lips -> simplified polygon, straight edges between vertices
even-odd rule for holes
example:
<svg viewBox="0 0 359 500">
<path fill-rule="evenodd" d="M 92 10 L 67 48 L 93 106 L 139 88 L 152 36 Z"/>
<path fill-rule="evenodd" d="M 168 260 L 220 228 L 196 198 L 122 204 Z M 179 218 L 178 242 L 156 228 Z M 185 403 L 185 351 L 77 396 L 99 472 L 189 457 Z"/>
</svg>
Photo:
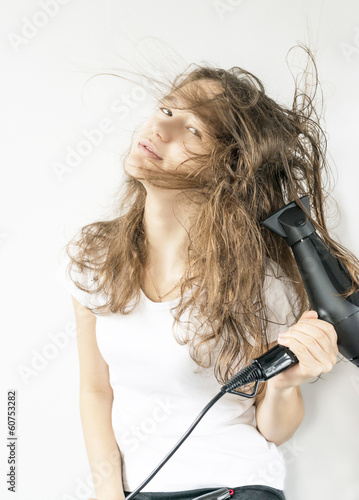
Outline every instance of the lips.
<svg viewBox="0 0 359 500">
<path fill-rule="evenodd" d="M 157 158 L 162 160 L 163 159 L 158 152 L 156 148 L 153 144 L 152 142 L 147 139 L 142 139 L 141 141 L 140 139 L 139 145 L 143 146 L 144 147 L 155 155 Z"/>
</svg>

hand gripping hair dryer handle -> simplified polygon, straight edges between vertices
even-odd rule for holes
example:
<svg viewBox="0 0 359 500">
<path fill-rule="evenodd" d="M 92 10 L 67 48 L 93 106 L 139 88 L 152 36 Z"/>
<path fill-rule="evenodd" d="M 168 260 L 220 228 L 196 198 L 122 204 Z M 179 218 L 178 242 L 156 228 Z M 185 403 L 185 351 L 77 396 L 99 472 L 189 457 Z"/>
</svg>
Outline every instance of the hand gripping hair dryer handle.
<svg viewBox="0 0 359 500">
<path fill-rule="evenodd" d="M 359 368 L 359 289 L 345 299 L 340 295 L 348 290 L 352 285 L 351 277 L 345 265 L 332 254 L 326 245 L 316 232 L 314 227 L 303 210 L 294 201 L 263 220 L 261 224 L 285 239 L 292 250 L 306 290 L 312 308 L 318 312 L 318 318 L 333 324 L 338 336 L 338 349 L 341 354 Z M 299 198 L 310 215 L 310 208 L 308 196 Z"/>
</svg>

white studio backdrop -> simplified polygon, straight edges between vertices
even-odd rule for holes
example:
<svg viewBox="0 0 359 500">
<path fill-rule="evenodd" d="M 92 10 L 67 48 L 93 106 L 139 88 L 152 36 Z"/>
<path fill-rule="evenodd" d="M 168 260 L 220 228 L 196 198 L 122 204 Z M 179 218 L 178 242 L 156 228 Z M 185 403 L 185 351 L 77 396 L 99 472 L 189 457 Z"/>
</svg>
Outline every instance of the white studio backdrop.
<svg viewBox="0 0 359 500">
<path fill-rule="evenodd" d="M 132 131 L 149 113 L 153 104 L 137 83 L 108 76 L 99 76 L 88 81 L 92 75 L 125 67 L 154 76 L 182 71 L 189 63 L 207 63 L 228 69 L 233 66 L 243 67 L 262 79 L 269 96 L 290 105 L 294 84 L 286 60 L 287 51 L 299 41 L 308 44 L 315 53 L 323 95 L 329 159 L 333 172 L 333 197 L 340 208 L 340 217 L 329 221 L 333 237 L 359 256 L 358 211 L 359 170 L 357 148 L 358 125 L 359 27 L 359 4 L 354 0 L 198 0 L 165 1 L 65 0 L 2 0 L 1 11 L 1 188 L 0 250 L 2 267 L 1 296 L 2 312 L 0 456 L 1 464 L 0 495 L 1 499 L 44 500 L 81 500 L 94 496 L 79 414 L 79 378 L 73 307 L 70 296 L 55 279 L 60 249 L 80 227 L 101 218 L 111 207 L 114 194 L 122 179 L 121 156 L 129 146 Z M 358 468 L 359 458 L 359 371 L 345 359 L 315 383 L 301 385 L 306 411 L 303 423 L 292 438 L 281 446 L 287 463 L 286 492 L 287 500 L 357 500 L 359 488 Z M 17 398 L 16 494 L 8 491 L 7 392 L 15 389 Z M 274 464 L 258 474 L 276 474 Z M 294 72 L 305 69 L 298 64 L 291 67 Z M 304 61 L 299 50 L 298 61 Z"/>
</svg>

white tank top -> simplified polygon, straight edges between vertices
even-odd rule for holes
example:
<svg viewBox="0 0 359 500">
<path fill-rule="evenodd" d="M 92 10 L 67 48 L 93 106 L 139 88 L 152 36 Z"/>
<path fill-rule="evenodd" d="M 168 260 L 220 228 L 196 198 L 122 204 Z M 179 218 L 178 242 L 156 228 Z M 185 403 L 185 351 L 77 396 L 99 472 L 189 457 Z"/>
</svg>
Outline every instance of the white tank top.
<svg viewBox="0 0 359 500">
<path fill-rule="evenodd" d="M 175 339 L 172 330 L 173 318 L 170 309 L 179 303 L 179 299 L 160 303 L 151 301 L 141 289 L 141 298 L 133 312 L 127 315 L 115 314 L 104 316 L 97 315 L 96 334 L 99 350 L 109 367 L 110 381 L 114 395 L 112 414 L 112 423 L 115 435 L 122 457 L 124 491 L 133 491 L 153 470 L 178 441 L 204 407 L 221 390 L 212 369 L 200 369 L 190 356 L 186 345 L 180 345 Z M 226 393 L 208 412 L 184 443 L 142 491 L 176 491 L 215 487 L 235 487 L 258 484 L 284 490 L 285 462 L 281 450 L 273 443 L 266 440 L 257 429 L 254 400 Z M 295 321 L 292 310 L 295 305 L 295 295 L 290 285 L 272 277 L 266 278 L 264 287 L 269 318 L 284 324 L 276 325 L 269 323 L 268 332 L 268 342 L 272 342 Z M 104 297 L 89 294 L 78 289 L 67 274 L 66 267 L 69 258 L 63 256 L 56 277 L 79 302 L 86 306 L 92 306 L 104 303 Z M 83 282 L 90 283 L 91 276 L 78 276 Z"/>
</svg>

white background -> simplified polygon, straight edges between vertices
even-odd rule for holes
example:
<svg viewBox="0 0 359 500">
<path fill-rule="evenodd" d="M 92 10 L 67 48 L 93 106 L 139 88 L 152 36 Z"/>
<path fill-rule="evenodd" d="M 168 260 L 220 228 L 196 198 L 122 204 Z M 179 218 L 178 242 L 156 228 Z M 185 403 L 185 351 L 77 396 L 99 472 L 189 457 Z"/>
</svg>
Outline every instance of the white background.
<svg viewBox="0 0 359 500">
<path fill-rule="evenodd" d="M 73 309 L 70 296 L 54 278 L 60 249 L 81 226 L 100 219 L 109 213 L 115 192 L 122 179 L 121 156 L 129 145 L 132 132 L 149 111 L 149 99 L 139 99 L 138 84 L 107 76 L 88 79 L 97 73 L 125 67 L 152 75 L 181 72 L 189 63 L 207 63 L 228 69 L 233 66 L 242 66 L 262 79 L 270 96 L 290 105 L 293 89 L 293 79 L 285 60 L 288 50 L 299 41 L 309 44 L 315 53 L 323 92 L 329 159 L 333 172 L 333 196 L 340 209 L 340 217 L 328 221 L 333 237 L 359 256 L 358 211 L 358 138 L 359 4 L 354 0 L 224 0 L 138 1 L 92 0 L 3 0 L 1 7 L 0 97 L 1 105 L 1 208 L 0 231 L 2 319 L 0 445 L 0 496 L 5 499 L 38 500 L 88 499 L 95 492 L 89 487 L 90 473 L 80 422 L 78 396 L 79 380 Z M 359 488 L 359 369 L 343 360 L 318 382 L 301 386 L 306 409 L 305 419 L 293 438 L 281 446 L 287 463 L 286 492 L 287 500 L 357 500 Z M 7 493 L 6 398 L 9 389 L 17 389 L 17 493 Z M 112 127 L 91 151 L 83 155 L 61 176 L 55 166 L 65 165 L 69 151 L 79 149 L 86 133 L 102 127 L 104 118 Z M 275 474 L 275 468 L 268 468 L 268 474 Z M 304 58 L 298 50 L 298 62 Z"/>
</svg>

